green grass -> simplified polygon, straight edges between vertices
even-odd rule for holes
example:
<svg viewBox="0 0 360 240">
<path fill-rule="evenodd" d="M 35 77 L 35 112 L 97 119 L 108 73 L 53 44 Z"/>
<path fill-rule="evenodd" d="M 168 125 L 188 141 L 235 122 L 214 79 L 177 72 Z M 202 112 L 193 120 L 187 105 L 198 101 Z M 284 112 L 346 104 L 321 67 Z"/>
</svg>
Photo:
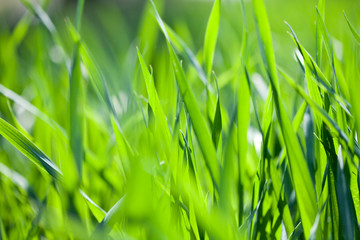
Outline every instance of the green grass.
<svg viewBox="0 0 360 240">
<path fill-rule="evenodd" d="M 49 14 L 49 1 L 34 2 L 21 0 L 28 10 L 13 26 L 0 23 L 0 179 L 0 239 L 299 239 L 360 239 L 360 151 L 358 143 L 360 128 L 360 104 L 358 100 L 360 55 L 360 25 L 356 15 L 360 5 L 357 1 L 306 1 L 298 2 L 274 0 L 188 2 L 157 0 L 145 1 L 143 11 L 136 8 L 136 21 L 119 8 L 128 5 L 80 0 L 57 13 Z"/>
</svg>

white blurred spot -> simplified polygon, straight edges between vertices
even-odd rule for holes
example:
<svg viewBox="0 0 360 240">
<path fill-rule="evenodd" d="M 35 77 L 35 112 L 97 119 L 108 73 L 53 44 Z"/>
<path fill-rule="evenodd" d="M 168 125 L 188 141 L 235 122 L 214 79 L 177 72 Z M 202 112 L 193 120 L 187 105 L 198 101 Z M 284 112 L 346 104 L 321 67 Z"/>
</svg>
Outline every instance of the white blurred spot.
<svg viewBox="0 0 360 240">
<path fill-rule="evenodd" d="M 254 73 L 251 77 L 251 79 L 256 88 L 260 95 L 264 100 L 266 100 L 268 91 L 268 87 L 261 75 L 257 73 Z"/>
<path fill-rule="evenodd" d="M 62 49 L 57 45 L 55 45 L 51 47 L 49 53 L 50 59 L 55 63 L 60 63 L 62 62 L 64 58 L 64 54 Z"/>
<path fill-rule="evenodd" d="M 82 62 L 81 65 L 81 69 L 82 77 L 83 75 L 84 79 L 88 79 L 89 78 L 87 69 L 86 68 L 84 64 Z"/>
<path fill-rule="evenodd" d="M 35 116 L 31 113 L 22 107 L 21 105 L 14 103 L 14 107 L 13 105 L 14 110 L 14 114 L 16 118 L 20 124 L 26 131 L 30 131 L 33 126 L 35 122 Z M 29 86 L 27 87 L 26 87 L 21 95 L 22 97 L 26 99 L 30 102 L 35 96 L 33 87 Z"/>
<path fill-rule="evenodd" d="M 338 40 L 334 38 L 332 39 L 333 41 L 333 47 L 335 54 L 339 60 L 342 60 L 343 58 L 343 46 L 342 42 L 341 42 Z"/>
<path fill-rule="evenodd" d="M 126 112 L 128 103 L 128 96 L 123 92 L 119 91 L 118 93 L 118 97 L 114 96 L 112 98 L 112 102 L 114 106 L 114 108 L 117 114 L 121 115 Z"/>
<path fill-rule="evenodd" d="M 249 127 L 247 134 L 247 139 L 250 144 L 254 144 L 255 149 L 258 155 L 260 156 L 261 151 L 262 137 L 261 133 L 255 128 L 250 126 Z"/>
<path fill-rule="evenodd" d="M 297 57 L 298 58 L 302 65 L 303 67 L 304 65 L 304 61 L 303 57 L 301 53 L 297 48 L 294 53 L 294 57 L 295 61 L 297 61 Z"/>
</svg>

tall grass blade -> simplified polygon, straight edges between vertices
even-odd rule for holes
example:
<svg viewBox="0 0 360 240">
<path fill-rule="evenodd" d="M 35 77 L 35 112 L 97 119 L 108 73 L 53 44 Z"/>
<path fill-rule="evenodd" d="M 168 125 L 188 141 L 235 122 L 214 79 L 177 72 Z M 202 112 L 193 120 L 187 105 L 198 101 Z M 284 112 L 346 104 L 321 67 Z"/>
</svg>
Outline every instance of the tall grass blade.
<svg viewBox="0 0 360 240">
<path fill-rule="evenodd" d="M 84 118 L 84 91 L 82 75 L 81 70 L 81 65 L 79 53 L 79 43 L 75 41 L 74 46 L 74 50 L 71 69 L 70 76 L 70 102 L 69 106 L 70 110 L 70 143 L 73 155 L 76 163 L 79 179 L 81 182 L 82 168 L 82 163 L 84 154 L 83 147 L 83 140 Z M 84 0 L 79 0 L 78 2 L 76 18 L 76 28 L 78 32 L 80 29 L 81 18 L 84 4 Z"/>
<path fill-rule="evenodd" d="M 297 203 L 299 207 L 300 214 L 304 231 L 305 238 L 309 238 L 311 228 L 315 220 L 317 212 L 317 207 L 316 198 L 310 174 L 304 157 L 300 145 L 294 132 L 290 121 L 286 113 L 282 102 L 279 95 L 279 90 L 276 66 L 273 48 L 271 38 L 270 28 L 265 7 L 262 0 L 255 0 L 253 2 L 259 35 L 262 44 L 261 48 L 264 50 L 266 59 L 268 75 L 269 75 L 271 85 L 274 99 L 274 103 L 276 112 L 287 151 L 290 171 L 292 179 L 293 186 L 295 190 Z"/>
<path fill-rule="evenodd" d="M 212 70 L 213 60 L 215 52 L 216 43 L 219 29 L 220 22 L 220 18 L 221 0 L 215 0 L 212 8 L 210 16 L 208 21 L 205 35 L 204 46 L 204 59 L 205 67 L 207 74 L 208 78 L 209 78 Z"/>
<path fill-rule="evenodd" d="M 165 26 L 162 20 L 158 14 L 154 3 L 153 6 L 155 12 L 155 16 L 162 31 L 167 41 L 168 48 L 171 60 L 174 65 L 174 69 L 176 77 L 177 82 L 186 107 L 189 114 L 201 149 L 214 182 L 215 186 L 218 186 L 220 178 L 220 171 L 219 171 L 215 149 L 211 139 L 210 131 L 205 122 L 199 108 L 193 93 L 190 87 L 185 74 L 182 68 L 179 60 L 174 50 L 171 45 L 168 34 L 166 30 Z"/>
</svg>

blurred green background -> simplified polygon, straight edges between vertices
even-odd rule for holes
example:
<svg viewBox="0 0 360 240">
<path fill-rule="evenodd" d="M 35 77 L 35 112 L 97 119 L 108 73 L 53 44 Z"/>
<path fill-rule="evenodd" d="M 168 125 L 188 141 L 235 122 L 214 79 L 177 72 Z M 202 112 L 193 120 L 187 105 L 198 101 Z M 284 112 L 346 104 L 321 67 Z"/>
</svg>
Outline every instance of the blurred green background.
<svg viewBox="0 0 360 240">
<path fill-rule="evenodd" d="M 81 34 L 101 66 L 106 77 L 115 90 L 131 91 L 131 80 L 133 76 L 136 59 L 135 46 L 152 46 L 152 42 L 146 41 L 155 41 L 155 48 L 145 49 L 154 52 L 166 50 L 163 38 L 154 36 L 147 39 L 145 35 L 158 35 L 160 30 L 156 27 L 146 32 L 144 23 L 147 11 L 145 0 L 88 0 L 85 4 L 83 23 Z M 291 1 L 281 0 L 265 0 L 271 25 L 274 47 L 278 64 L 287 70 L 295 68 L 300 71 L 292 55 L 295 47 L 287 33 L 288 29 L 283 21 L 287 21 L 293 28 L 306 49 L 313 55 L 315 50 L 315 40 L 316 0 Z M 163 19 L 182 37 L 194 53 L 200 53 L 202 47 L 208 15 L 211 9 L 212 1 L 200 0 L 162 0 L 157 4 L 161 6 Z M 214 64 L 215 71 L 221 73 L 230 68 L 237 55 L 233 53 L 238 51 L 241 45 L 242 23 L 241 11 L 239 1 L 233 0 L 223 0 L 222 5 L 222 18 Z M 342 15 L 344 10 L 355 25 L 360 21 L 357 15 L 360 7 L 360 2 L 356 0 L 329 0 L 326 4 L 326 24 L 331 35 L 335 40 L 334 49 L 342 53 L 344 40 L 348 38 L 349 30 L 345 27 L 345 20 Z M 0 0 L 0 42 L 3 49 L 6 45 L 16 25 L 26 11 L 19 0 Z M 76 1 L 45 0 L 43 4 L 57 27 L 64 41 L 68 43 L 66 50 L 71 54 L 71 41 L 65 26 L 65 18 L 74 19 L 76 5 Z M 44 31 L 37 20 L 31 20 L 32 24 L 27 32 L 24 40 L 18 49 L 21 59 L 17 64 L 24 64 L 23 71 L 14 71 L 4 66 L 5 58 L 1 59 L 1 74 L 3 83 L 7 71 L 17 75 L 26 74 L 26 64 L 34 60 L 31 51 L 36 43 L 34 39 L 38 36 L 38 31 Z M 250 1 L 245 1 L 249 26 L 249 43 L 252 50 L 251 54 L 258 55 L 257 46 L 257 41 Z M 153 53 L 145 54 L 149 64 L 156 65 L 156 58 Z M 28 81 L 24 77 L 13 77 L 13 81 Z M 46 53 L 55 58 L 60 58 L 55 51 Z M 147 17 L 146 21 L 153 20 Z M 44 44 L 49 44 L 46 40 Z"/>
</svg>

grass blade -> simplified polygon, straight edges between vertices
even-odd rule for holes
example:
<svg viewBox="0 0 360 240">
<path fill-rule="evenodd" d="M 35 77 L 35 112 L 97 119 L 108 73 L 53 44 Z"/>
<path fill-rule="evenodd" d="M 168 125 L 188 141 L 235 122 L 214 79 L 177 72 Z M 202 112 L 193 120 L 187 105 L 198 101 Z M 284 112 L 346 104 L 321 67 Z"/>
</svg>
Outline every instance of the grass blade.
<svg viewBox="0 0 360 240">
<path fill-rule="evenodd" d="M 294 41 L 303 57 L 304 61 L 308 66 L 316 77 L 317 82 L 316 80 L 315 82 L 320 88 L 328 93 L 335 98 L 335 99 L 346 113 L 350 116 L 352 116 L 352 115 L 348 109 L 350 108 L 350 105 L 347 100 L 343 98 L 344 97 L 338 95 L 331 85 L 329 81 L 325 76 L 323 72 L 321 71 L 319 67 L 315 62 L 310 55 L 301 44 L 297 38 L 295 33 L 289 24 L 286 23 L 289 28 L 290 28 L 291 32 L 292 35 L 290 35 L 293 40 Z"/>
<path fill-rule="evenodd" d="M 212 8 L 210 16 L 208 21 L 205 35 L 204 46 L 204 57 L 205 67 L 207 74 L 208 78 L 209 78 L 212 70 L 213 60 L 215 52 L 216 43 L 219 29 L 220 19 L 221 0 L 215 0 Z"/>
<path fill-rule="evenodd" d="M 33 143 L 21 133 L 16 129 L 0 117 L 0 134 L 16 148 L 29 159 L 38 166 L 42 166 L 42 169 L 44 169 L 54 178 L 58 180 L 62 178 L 62 173 L 58 167 Z"/>
<path fill-rule="evenodd" d="M 176 75 L 176 79 L 186 107 L 191 119 L 200 147 L 205 159 L 206 164 L 210 171 L 215 186 L 217 187 L 220 179 L 220 172 L 218 166 L 215 148 L 213 144 L 212 144 L 210 131 L 205 122 L 195 98 L 193 93 L 190 87 L 185 74 L 182 68 L 179 60 L 174 50 L 171 45 L 167 31 L 163 22 L 156 10 L 155 4 L 153 2 L 153 7 L 155 12 L 155 16 L 162 31 L 167 41 L 168 48 L 170 55 L 171 60 L 174 65 L 174 70 Z"/>
<path fill-rule="evenodd" d="M 78 172 L 78 180 L 81 181 L 82 169 L 82 163 L 84 154 L 83 145 L 83 139 L 84 117 L 84 91 L 82 75 L 81 70 L 81 65 L 79 51 L 79 42 L 74 42 L 74 50 L 71 69 L 70 74 L 70 102 L 69 106 L 70 110 L 70 142 L 71 148 L 76 164 Z M 76 18 L 76 28 L 78 32 L 80 29 L 81 18 L 84 4 L 84 0 L 79 0 L 78 2 Z"/>
<path fill-rule="evenodd" d="M 212 139 L 215 147 L 217 150 L 219 140 L 222 130 L 222 122 L 221 111 L 220 98 L 220 94 L 218 86 L 218 82 L 215 73 L 213 72 L 214 77 L 216 81 L 217 87 L 217 92 L 218 92 L 216 108 L 213 124 L 212 131 Z"/>
<path fill-rule="evenodd" d="M 355 239 L 355 230 L 356 222 L 355 215 L 353 211 L 354 208 L 350 193 L 349 185 L 346 180 L 344 172 L 345 168 L 344 163 L 345 165 L 342 155 L 341 145 L 340 147 L 338 155 L 337 167 L 336 186 L 336 192 L 339 204 L 339 211 L 341 222 L 342 220 L 343 233 L 339 233 L 346 239 Z M 349 161 L 346 162 L 349 163 Z"/>
<path fill-rule="evenodd" d="M 167 25 L 164 23 L 170 39 L 173 45 L 177 50 L 177 51 L 181 53 L 188 58 L 189 62 L 193 65 L 200 79 L 210 92 L 213 92 L 211 85 L 207 84 L 207 78 L 202 68 L 195 55 L 182 39 Z"/>
<path fill-rule="evenodd" d="M 36 107 L 21 96 L 17 94 L 11 90 L 0 84 L 0 94 L 11 100 L 22 107 L 29 112 L 41 120 L 48 125 L 54 130 L 61 135 L 62 139 L 67 141 L 68 137 L 68 136 L 64 128 L 62 127 L 55 121 Z"/>
<path fill-rule="evenodd" d="M 265 57 L 264 62 L 266 66 L 267 73 L 274 83 L 275 89 L 279 90 L 278 81 L 276 70 L 276 65 L 275 58 L 272 41 L 271 34 L 270 26 L 268 20 L 267 14 L 263 0 L 254 0 L 253 3 L 253 8 L 254 6 L 256 24 L 259 36 L 260 46 L 259 45 L 263 57 Z"/>
<path fill-rule="evenodd" d="M 140 63 L 143 74 L 148 95 L 148 100 L 152 110 L 154 113 L 155 117 L 158 121 L 157 128 L 160 128 L 160 131 L 166 143 L 170 143 L 171 141 L 171 136 L 166 118 L 166 116 L 162 108 L 159 97 L 155 88 L 155 85 L 153 76 L 149 71 L 147 67 L 144 59 L 142 55 L 141 54 L 139 49 L 137 49 L 138 58 Z"/>
<path fill-rule="evenodd" d="M 290 171 L 294 188 L 295 190 L 297 203 L 299 207 L 300 214 L 305 236 L 305 238 L 309 238 L 311 228 L 315 220 L 317 212 L 317 206 L 315 193 L 309 171 L 299 143 L 293 129 L 280 98 L 278 88 L 279 90 L 276 66 L 273 48 L 271 38 L 270 28 L 265 7 L 262 0 L 254 0 L 253 2 L 259 35 L 261 43 L 260 46 L 264 51 L 267 65 L 267 69 L 272 89 L 276 113 L 280 124 L 281 130 L 287 150 Z"/>
<path fill-rule="evenodd" d="M 360 44 L 360 36 L 356 31 L 352 24 L 350 22 L 345 13 L 345 11 L 343 11 L 344 16 L 351 31 L 354 37 L 358 44 Z"/>
<path fill-rule="evenodd" d="M 67 27 L 71 35 L 74 42 L 79 44 L 79 53 L 82 61 L 85 66 L 90 78 L 91 83 L 94 88 L 100 100 L 106 105 L 110 112 L 116 115 L 114 108 L 110 99 L 110 94 L 109 94 L 107 85 L 103 75 L 94 59 L 85 43 L 82 41 L 80 35 L 68 18 L 66 21 Z"/>
<path fill-rule="evenodd" d="M 281 73 L 288 82 L 296 91 L 308 104 L 314 111 L 326 124 L 328 126 L 333 130 L 332 134 L 333 133 L 343 141 L 346 148 L 350 148 L 349 144 L 350 142 L 347 136 L 341 129 L 333 119 L 327 114 L 323 108 L 322 108 L 313 100 L 295 83 L 284 71 L 280 70 Z M 355 146 L 354 150 L 356 155 L 360 158 L 360 153 L 359 148 Z"/>
</svg>

